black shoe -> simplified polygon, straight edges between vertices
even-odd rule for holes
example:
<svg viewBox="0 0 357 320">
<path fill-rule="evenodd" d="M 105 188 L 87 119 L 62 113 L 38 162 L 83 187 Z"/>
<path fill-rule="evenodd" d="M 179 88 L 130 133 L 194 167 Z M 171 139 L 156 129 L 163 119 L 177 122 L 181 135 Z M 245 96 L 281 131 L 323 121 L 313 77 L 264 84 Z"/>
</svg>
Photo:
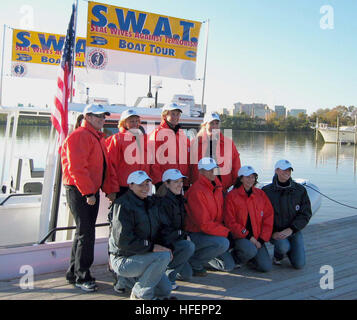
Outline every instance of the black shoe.
<svg viewBox="0 0 357 320">
<path fill-rule="evenodd" d="M 193 270 L 193 276 L 199 277 L 203 277 L 207 276 L 207 270 L 203 268 L 203 269 L 198 270 L 194 269 Z"/>
<path fill-rule="evenodd" d="M 76 282 L 76 278 L 74 274 L 70 272 L 69 272 L 67 273 L 66 274 L 66 279 L 69 284 L 75 284 Z"/>
<path fill-rule="evenodd" d="M 95 281 L 90 280 L 90 281 L 81 282 L 77 282 L 76 281 L 75 286 L 83 290 L 84 291 L 89 292 L 93 292 L 97 290 L 98 288 L 95 282 Z"/>
</svg>

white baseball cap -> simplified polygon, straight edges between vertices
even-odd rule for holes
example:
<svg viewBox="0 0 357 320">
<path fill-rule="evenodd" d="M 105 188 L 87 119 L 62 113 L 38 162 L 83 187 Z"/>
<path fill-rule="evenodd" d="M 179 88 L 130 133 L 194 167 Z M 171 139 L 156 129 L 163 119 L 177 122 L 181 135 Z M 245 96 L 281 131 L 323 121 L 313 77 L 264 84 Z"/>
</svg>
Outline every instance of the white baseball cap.
<svg viewBox="0 0 357 320">
<path fill-rule="evenodd" d="M 128 118 L 132 116 L 136 116 L 140 117 L 139 116 L 136 111 L 132 109 L 127 109 L 129 110 L 125 110 L 121 115 L 120 121 L 126 120 Z"/>
<path fill-rule="evenodd" d="M 253 167 L 251 166 L 243 166 L 239 169 L 238 173 L 238 177 L 243 176 L 250 176 L 252 174 L 257 174 L 257 173 Z"/>
<path fill-rule="evenodd" d="M 153 181 L 152 180 L 149 176 L 148 176 L 146 172 L 141 170 L 140 170 L 132 172 L 128 177 L 127 182 L 128 185 L 132 183 L 136 184 L 140 184 L 147 180 Z"/>
<path fill-rule="evenodd" d="M 163 173 L 162 180 L 164 182 L 168 180 L 177 180 L 181 178 L 187 178 L 186 176 L 182 175 L 182 173 L 177 169 L 168 169 Z"/>
<path fill-rule="evenodd" d="M 198 168 L 199 170 L 203 169 L 207 171 L 211 170 L 215 168 L 218 168 L 218 166 L 215 160 L 211 158 L 207 157 L 203 157 L 198 163 Z"/>
<path fill-rule="evenodd" d="M 162 109 L 162 112 L 165 111 L 179 110 L 182 114 L 182 110 L 181 108 L 178 104 L 174 103 L 167 103 L 169 104 L 165 104 Z"/>
<path fill-rule="evenodd" d="M 218 113 L 214 112 L 207 112 L 204 117 L 203 122 L 204 123 L 209 123 L 215 120 L 216 120 L 220 121 L 220 117 L 219 117 Z"/>
<path fill-rule="evenodd" d="M 279 169 L 278 168 L 282 170 L 287 170 L 285 169 L 291 168 L 293 170 L 292 164 L 287 160 L 283 160 L 285 159 L 277 161 L 275 165 L 275 169 Z"/>
<path fill-rule="evenodd" d="M 110 115 L 110 111 L 109 113 L 103 106 L 99 104 L 99 105 L 94 104 L 90 104 L 86 106 L 83 112 L 84 115 L 89 113 L 96 114 L 103 114 L 103 113 L 108 116 Z"/>
</svg>

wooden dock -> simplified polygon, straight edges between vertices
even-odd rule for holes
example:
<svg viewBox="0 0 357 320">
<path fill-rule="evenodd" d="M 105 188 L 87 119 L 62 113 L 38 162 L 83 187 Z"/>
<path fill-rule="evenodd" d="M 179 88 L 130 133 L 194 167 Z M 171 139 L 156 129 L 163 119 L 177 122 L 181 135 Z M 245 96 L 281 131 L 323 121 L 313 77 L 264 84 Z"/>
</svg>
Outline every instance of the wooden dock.
<svg viewBox="0 0 357 320">
<path fill-rule="evenodd" d="M 325 300 L 329 299 L 346 300 L 357 300 L 357 216 L 345 218 L 308 226 L 303 230 L 306 254 L 306 267 L 301 270 L 295 270 L 290 265 L 288 259 L 284 259 L 282 266 L 273 266 L 273 270 L 268 273 L 261 273 L 253 270 L 246 266 L 229 273 L 221 272 L 210 272 L 206 278 L 194 277 L 192 282 L 177 282 L 180 288 L 172 293 L 182 300 L 220 299 L 287 300 Z M 7 281 L 0 281 L 0 300 L 124 300 L 129 298 L 129 294 L 119 295 L 113 291 L 113 280 L 105 266 L 94 266 L 92 271 L 99 287 L 98 291 L 94 293 L 87 293 L 66 283 L 64 272 L 60 272 L 35 276 L 34 288 L 25 290 L 20 288 L 19 278 Z M 326 265 L 332 267 L 334 284 L 333 289 L 322 289 L 320 285 L 321 279 L 326 273 L 320 273 L 321 267 Z M 269 252 L 272 256 L 272 246 L 268 245 Z"/>
</svg>

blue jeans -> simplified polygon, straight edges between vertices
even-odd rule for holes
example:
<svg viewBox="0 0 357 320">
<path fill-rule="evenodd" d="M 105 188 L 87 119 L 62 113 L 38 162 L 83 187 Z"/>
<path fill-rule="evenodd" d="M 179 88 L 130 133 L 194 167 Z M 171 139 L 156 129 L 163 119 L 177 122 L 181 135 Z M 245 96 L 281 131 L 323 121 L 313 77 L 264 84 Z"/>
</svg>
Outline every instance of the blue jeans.
<svg viewBox="0 0 357 320">
<path fill-rule="evenodd" d="M 271 239 L 271 242 L 274 246 L 274 255 L 279 261 L 283 258 L 286 253 L 293 267 L 297 269 L 302 269 L 305 265 L 305 253 L 303 237 L 302 232 L 298 231 L 287 238 L 282 240 L 277 240 Z"/>
<path fill-rule="evenodd" d="M 191 240 L 195 245 L 195 252 L 189 261 L 190 264 L 194 270 L 202 270 L 207 264 L 211 267 L 220 271 L 230 271 L 234 269 L 234 261 L 231 255 L 227 251 L 229 248 L 229 240 L 224 237 L 210 235 L 202 233 L 190 233 Z"/>
<path fill-rule="evenodd" d="M 195 250 L 195 246 L 192 241 L 184 240 L 180 240 L 173 243 L 173 260 L 169 264 L 167 269 L 166 274 L 171 282 L 175 282 L 176 278 L 180 280 L 189 281 L 192 277 L 192 272 L 191 268 L 187 268 L 187 263 L 189 259 L 193 254 Z M 180 275 L 177 277 L 178 273 Z"/>
<path fill-rule="evenodd" d="M 234 247 L 232 253 L 235 257 L 238 263 L 242 264 L 246 263 L 251 260 L 258 271 L 265 272 L 269 272 L 272 268 L 272 262 L 266 247 L 265 244 L 259 249 L 249 240 L 245 239 L 235 239 L 234 242 Z"/>
<path fill-rule="evenodd" d="M 167 267 L 170 261 L 170 252 L 150 252 L 145 254 L 137 255 L 126 257 L 110 255 L 111 263 L 112 267 L 119 277 L 119 279 L 126 287 L 131 288 L 133 293 L 136 297 L 148 300 L 154 299 L 156 297 L 165 297 L 169 296 L 172 288 L 171 284 L 165 273 Z"/>
</svg>

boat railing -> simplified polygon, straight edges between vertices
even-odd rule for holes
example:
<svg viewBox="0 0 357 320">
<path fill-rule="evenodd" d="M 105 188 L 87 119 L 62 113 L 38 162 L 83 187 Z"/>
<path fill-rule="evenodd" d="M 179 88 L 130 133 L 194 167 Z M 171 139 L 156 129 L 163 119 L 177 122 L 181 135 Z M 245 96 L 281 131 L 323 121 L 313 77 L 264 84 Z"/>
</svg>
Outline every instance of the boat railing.
<svg viewBox="0 0 357 320">
<path fill-rule="evenodd" d="M 38 244 L 44 244 L 48 238 L 54 234 L 55 232 L 59 231 L 72 230 L 76 229 L 76 226 L 71 226 L 67 227 L 57 227 L 50 230 L 43 239 L 38 242 Z M 105 227 L 110 225 L 109 221 L 108 223 L 104 223 L 98 224 L 95 225 L 96 229 L 98 227 Z"/>
<path fill-rule="evenodd" d="M 12 193 L 8 195 L 5 199 L 0 202 L 0 206 L 2 206 L 10 199 L 14 197 L 27 196 L 38 195 L 38 193 Z"/>
</svg>

